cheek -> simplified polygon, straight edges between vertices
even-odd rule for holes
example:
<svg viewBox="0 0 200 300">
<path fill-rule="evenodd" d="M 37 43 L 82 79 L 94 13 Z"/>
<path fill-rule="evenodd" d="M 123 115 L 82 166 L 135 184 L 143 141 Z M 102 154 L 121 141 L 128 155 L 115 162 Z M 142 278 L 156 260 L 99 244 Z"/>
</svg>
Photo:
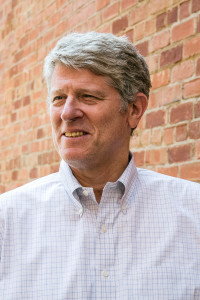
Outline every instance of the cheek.
<svg viewBox="0 0 200 300">
<path fill-rule="evenodd" d="M 50 112 L 50 119 L 52 127 L 55 129 L 59 126 L 61 120 L 60 115 L 61 114 L 57 111 L 54 110 Z"/>
</svg>

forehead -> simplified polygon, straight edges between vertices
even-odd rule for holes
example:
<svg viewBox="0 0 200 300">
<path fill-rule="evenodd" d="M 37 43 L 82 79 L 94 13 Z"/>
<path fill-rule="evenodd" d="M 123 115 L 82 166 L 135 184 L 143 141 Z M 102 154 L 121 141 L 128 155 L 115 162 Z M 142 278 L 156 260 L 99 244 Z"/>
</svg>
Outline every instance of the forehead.
<svg viewBox="0 0 200 300">
<path fill-rule="evenodd" d="M 107 76 L 97 75 L 88 69 L 82 68 L 76 69 L 70 68 L 60 63 L 57 63 L 55 67 L 52 74 L 51 80 L 51 84 L 50 88 L 52 92 L 55 88 L 62 88 L 69 85 L 73 85 L 73 87 L 82 86 L 93 87 L 98 88 L 113 88 L 111 83 L 111 79 Z"/>
</svg>

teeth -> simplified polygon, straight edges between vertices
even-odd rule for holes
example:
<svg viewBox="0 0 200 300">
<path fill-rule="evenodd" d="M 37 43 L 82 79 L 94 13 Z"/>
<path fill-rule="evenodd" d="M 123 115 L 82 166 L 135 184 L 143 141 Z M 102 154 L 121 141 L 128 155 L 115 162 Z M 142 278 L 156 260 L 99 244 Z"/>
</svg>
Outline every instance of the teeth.
<svg viewBox="0 0 200 300">
<path fill-rule="evenodd" d="M 65 136 L 68 137 L 78 137 L 83 135 L 87 133 L 85 133 L 81 131 L 77 131 L 79 132 L 65 132 Z"/>
</svg>

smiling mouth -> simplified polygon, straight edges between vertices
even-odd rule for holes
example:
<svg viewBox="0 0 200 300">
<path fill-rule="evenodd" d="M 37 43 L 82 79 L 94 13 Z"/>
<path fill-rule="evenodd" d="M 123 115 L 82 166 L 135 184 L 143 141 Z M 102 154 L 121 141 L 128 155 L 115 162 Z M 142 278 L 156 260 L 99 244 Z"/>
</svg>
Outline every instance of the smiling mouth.
<svg viewBox="0 0 200 300">
<path fill-rule="evenodd" d="M 73 137 L 71 138 L 75 137 L 79 137 L 88 134 L 85 132 L 81 131 L 77 131 L 75 132 L 66 132 L 63 134 L 67 137 Z"/>
</svg>

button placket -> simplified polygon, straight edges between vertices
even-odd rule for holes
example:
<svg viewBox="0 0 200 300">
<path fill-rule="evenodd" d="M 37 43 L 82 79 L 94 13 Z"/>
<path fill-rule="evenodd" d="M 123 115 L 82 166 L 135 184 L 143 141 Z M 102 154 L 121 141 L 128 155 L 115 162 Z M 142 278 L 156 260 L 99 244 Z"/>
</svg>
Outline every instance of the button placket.
<svg viewBox="0 0 200 300">
<path fill-rule="evenodd" d="M 107 227 L 104 225 L 101 226 L 101 231 L 104 233 L 108 232 L 107 231 Z"/>
<path fill-rule="evenodd" d="M 83 192 L 82 192 L 84 196 L 88 197 L 87 196 L 89 195 L 89 191 L 88 191 L 85 189 L 83 189 Z"/>
<path fill-rule="evenodd" d="M 106 279 L 109 275 L 109 274 L 107 270 L 103 270 L 102 274 Z"/>
</svg>

